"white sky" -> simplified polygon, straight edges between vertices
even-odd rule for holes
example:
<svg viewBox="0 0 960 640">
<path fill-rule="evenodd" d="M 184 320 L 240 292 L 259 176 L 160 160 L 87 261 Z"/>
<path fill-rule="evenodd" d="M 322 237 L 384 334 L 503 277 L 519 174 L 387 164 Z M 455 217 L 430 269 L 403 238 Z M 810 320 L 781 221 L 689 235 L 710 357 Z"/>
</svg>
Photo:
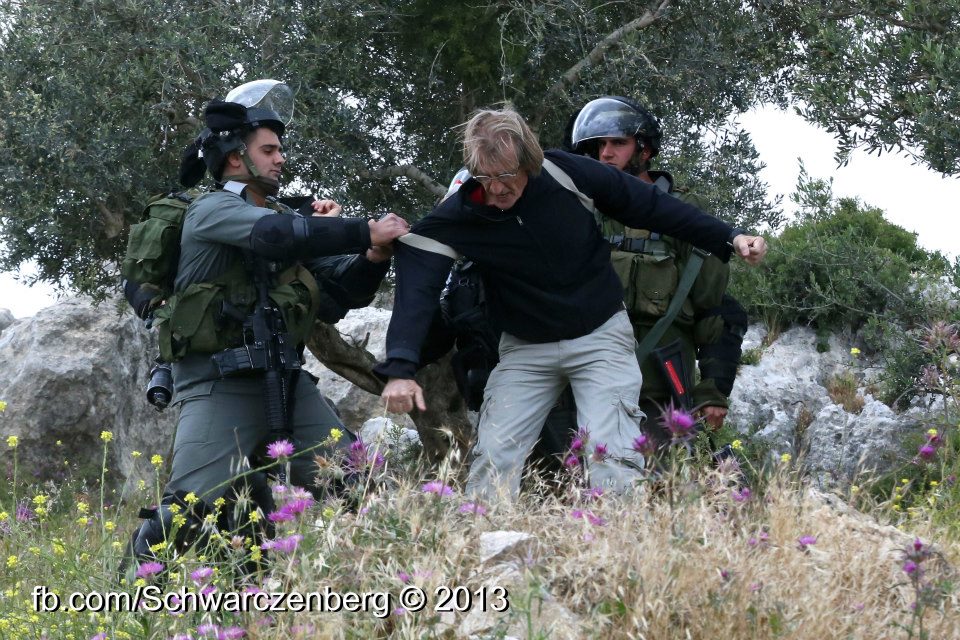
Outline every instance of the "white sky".
<svg viewBox="0 0 960 640">
<path fill-rule="evenodd" d="M 794 191 L 799 171 L 798 158 L 802 158 L 808 173 L 815 178 L 834 178 L 833 189 L 836 196 L 856 196 L 866 203 L 883 209 L 888 220 L 918 234 L 920 245 L 931 250 L 939 250 L 954 258 L 960 253 L 960 178 L 944 177 L 921 166 L 913 165 L 906 156 L 889 154 L 878 156 L 855 151 L 848 166 L 836 168 L 833 157 L 836 146 L 830 134 L 807 123 L 795 114 L 770 108 L 761 108 L 740 117 L 739 121 L 750 132 L 761 161 L 767 165 L 761 176 L 769 185 L 771 193 L 784 195 L 784 209 L 791 214 L 793 205 L 786 197 Z M 29 316 L 55 301 L 51 287 L 44 285 L 28 287 L 17 282 L 15 274 L 0 273 L 0 308 L 7 308 L 18 318 Z"/>
</svg>

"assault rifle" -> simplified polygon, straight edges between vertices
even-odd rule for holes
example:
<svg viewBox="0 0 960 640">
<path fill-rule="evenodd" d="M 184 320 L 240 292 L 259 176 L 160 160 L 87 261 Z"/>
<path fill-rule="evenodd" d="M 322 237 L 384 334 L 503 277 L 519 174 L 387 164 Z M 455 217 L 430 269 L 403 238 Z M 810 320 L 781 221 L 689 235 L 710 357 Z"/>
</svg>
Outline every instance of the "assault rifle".
<svg viewBox="0 0 960 640">
<path fill-rule="evenodd" d="M 249 254 L 246 263 L 251 266 L 257 293 L 257 303 L 253 313 L 243 319 L 243 346 L 225 350 L 210 356 L 224 378 L 257 372 L 262 374 L 266 423 L 269 429 L 271 442 L 292 436 L 289 421 L 292 408 L 291 372 L 299 371 L 301 367 L 297 346 L 286 331 L 282 316 L 272 303 L 268 294 L 271 275 L 276 269 L 276 264 Z M 236 317 L 242 315 L 238 310 L 224 304 L 223 315 Z"/>
</svg>

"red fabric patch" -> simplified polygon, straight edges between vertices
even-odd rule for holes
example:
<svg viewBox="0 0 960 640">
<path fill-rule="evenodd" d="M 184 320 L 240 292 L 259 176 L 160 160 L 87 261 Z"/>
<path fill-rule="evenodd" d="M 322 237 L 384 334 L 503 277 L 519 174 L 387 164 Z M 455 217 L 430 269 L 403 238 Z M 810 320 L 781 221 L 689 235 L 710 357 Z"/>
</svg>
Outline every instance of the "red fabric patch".
<svg viewBox="0 0 960 640">
<path fill-rule="evenodd" d="M 664 363 L 667 370 L 670 380 L 676 391 L 678 396 L 682 396 L 686 393 L 684 387 L 674 367 L 672 362 L 668 361 Z"/>
<path fill-rule="evenodd" d="M 474 204 L 483 204 L 485 201 L 485 193 L 483 188 L 481 185 L 477 185 L 468 195 L 469 201 Z"/>
</svg>

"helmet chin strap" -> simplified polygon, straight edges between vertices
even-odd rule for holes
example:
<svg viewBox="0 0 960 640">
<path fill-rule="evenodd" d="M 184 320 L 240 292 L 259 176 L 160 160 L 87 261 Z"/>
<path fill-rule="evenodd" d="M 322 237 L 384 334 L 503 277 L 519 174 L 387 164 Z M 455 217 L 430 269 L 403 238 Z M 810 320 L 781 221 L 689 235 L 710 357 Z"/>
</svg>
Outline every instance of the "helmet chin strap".
<svg viewBox="0 0 960 640">
<path fill-rule="evenodd" d="M 246 153 L 246 148 L 240 148 L 240 156 L 250 175 L 248 176 L 223 176 L 222 180 L 225 182 L 230 179 L 242 182 L 254 183 L 262 189 L 265 196 L 276 196 L 280 189 L 280 182 L 276 179 L 262 175 L 256 167 L 254 163 Z"/>
</svg>

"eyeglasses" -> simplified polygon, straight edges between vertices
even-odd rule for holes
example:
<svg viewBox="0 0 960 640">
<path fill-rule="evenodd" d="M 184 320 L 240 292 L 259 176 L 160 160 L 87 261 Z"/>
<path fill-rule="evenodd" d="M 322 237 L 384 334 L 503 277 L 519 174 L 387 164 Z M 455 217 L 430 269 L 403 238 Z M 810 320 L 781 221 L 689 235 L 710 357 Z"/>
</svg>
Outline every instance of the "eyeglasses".
<svg viewBox="0 0 960 640">
<path fill-rule="evenodd" d="M 497 181 L 502 183 L 516 177 L 519 172 L 519 168 L 513 172 L 507 172 L 499 174 L 495 176 L 477 175 L 473 176 L 474 179 L 484 186 L 488 185 L 494 181 Z"/>
</svg>

